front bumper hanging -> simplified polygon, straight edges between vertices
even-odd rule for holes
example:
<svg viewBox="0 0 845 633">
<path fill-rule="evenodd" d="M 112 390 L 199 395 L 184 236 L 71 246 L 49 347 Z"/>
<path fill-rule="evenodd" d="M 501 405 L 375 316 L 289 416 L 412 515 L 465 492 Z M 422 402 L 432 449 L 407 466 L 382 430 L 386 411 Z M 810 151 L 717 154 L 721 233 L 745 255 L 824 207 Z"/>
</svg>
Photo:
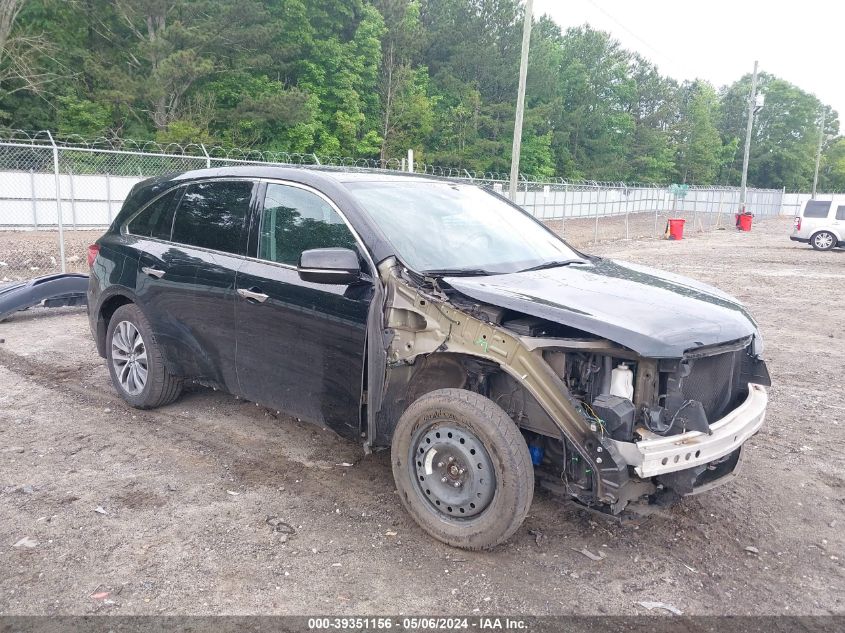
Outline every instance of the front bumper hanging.
<svg viewBox="0 0 845 633">
<path fill-rule="evenodd" d="M 707 464 L 737 450 L 759 430 L 764 421 L 768 397 L 764 387 L 756 384 L 749 384 L 748 396 L 740 405 L 710 426 L 712 434 L 708 435 L 697 431 L 689 431 L 680 435 L 660 436 L 644 428 L 638 428 L 637 433 L 643 438 L 638 442 L 629 442 L 610 440 L 628 465 L 633 466 L 638 477 L 649 478 Z"/>
</svg>

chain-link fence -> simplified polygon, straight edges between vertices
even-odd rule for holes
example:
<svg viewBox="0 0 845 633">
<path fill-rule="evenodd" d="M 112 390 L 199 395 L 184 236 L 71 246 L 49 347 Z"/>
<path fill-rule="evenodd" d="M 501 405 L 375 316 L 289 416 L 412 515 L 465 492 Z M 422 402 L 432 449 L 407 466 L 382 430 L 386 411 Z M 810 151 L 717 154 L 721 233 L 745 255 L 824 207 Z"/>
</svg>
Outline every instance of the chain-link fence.
<svg viewBox="0 0 845 633">
<path fill-rule="evenodd" d="M 166 173 L 241 164 L 264 164 L 292 166 L 332 166 L 350 169 L 407 170 L 405 159 L 377 160 L 254 151 L 235 148 L 207 147 L 201 144 L 182 146 L 123 140 L 97 139 L 89 142 L 75 137 L 55 138 L 50 132 L 28 133 L 8 131 L 0 136 L 0 281 L 24 279 L 62 271 L 86 271 L 86 246 L 94 241 L 111 222 L 132 186 L 145 178 Z M 733 227 L 740 194 L 738 188 L 637 185 L 618 183 L 545 181 L 523 176 L 518 184 L 516 202 L 580 247 L 600 241 L 663 236 L 668 217 L 685 218 L 687 232 L 705 231 L 720 226 Z M 461 180 L 507 193 L 507 176 L 415 163 L 414 172 Z M 747 197 L 747 209 L 760 218 L 784 213 L 784 193 L 780 190 L 750 190 Z"/>
</svg>

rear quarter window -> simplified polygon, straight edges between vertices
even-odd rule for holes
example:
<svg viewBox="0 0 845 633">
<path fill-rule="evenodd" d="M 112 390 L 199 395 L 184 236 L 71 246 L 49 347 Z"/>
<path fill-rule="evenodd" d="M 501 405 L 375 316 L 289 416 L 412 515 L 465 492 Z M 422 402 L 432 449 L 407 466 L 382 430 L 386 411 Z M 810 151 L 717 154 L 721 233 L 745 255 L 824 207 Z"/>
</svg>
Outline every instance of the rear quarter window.
<svg viewBox="0 0 845 633">
<path fill-rule="evenodd" d="M 826 218 L 832 205 L 832 201 L 809 200 L 805 207 L 803 216 L 806 218 Z"/>
<path fill-rule="evenodd" d="M 836 215 L 836 219 L 839 220 L 845 220 L 845 205 L 842 205 L 837 207 Z"/>
<path fill-rule="evenodd" d="M 178 206 L 173 225 L 172 241 L 182 244 L 237 254 L 240 249 L 241 233 L 249 210 L 254 183 L 248 181 L 218 181 L 192 184 L 186 190 Z"/>
<path fill-rule="evenodd" d="M 177 191 L 172 189 L 151 203 L 127 224 L 127 231 L 133 235 L 145 237 L 152 237 L 169 241 L 171 234 L 174 206 L 174 201 Z"/>
</svg>

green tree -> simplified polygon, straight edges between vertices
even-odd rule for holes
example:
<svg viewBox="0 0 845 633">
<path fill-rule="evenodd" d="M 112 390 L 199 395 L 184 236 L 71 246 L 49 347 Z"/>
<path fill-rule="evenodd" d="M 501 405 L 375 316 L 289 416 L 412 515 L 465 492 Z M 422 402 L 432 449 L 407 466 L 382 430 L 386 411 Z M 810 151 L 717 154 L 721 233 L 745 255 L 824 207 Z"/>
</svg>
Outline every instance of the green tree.
<svg viewBox="0 0 845 633">
<path fill-rule="evenodd" d="M 796 189 L 808 189 L 812 184 L 815 156 L 818 140 L 818 126 L 823 106 L 817 98 L 790 83 L 766 73 L 761 73 L 758 79 L 760 92 L 765 95 L 765 105 L 755 117 L 749 162 L 748 179 L 753 186 Z M 723 138 L 744 138 L 747 113 L 747 100 L 750 93 L 750 76 L 746 76 L 726 89 L 722 97 L 723 118 L 721 128 Z M 729 167 L 727 177 L 732 184 L 739 184 L 743 154 L 739 151 L 735 160 Z M 826 120 L 826 135 L 835 136 L 839 128 L 838 115 L 828 108 Z"/>
<path fill-rule="evenodd" d="M 702 184 L 712 183 L 718 174 L 723 155 L 722 144 L 718 128 L 719 106 L 716 92 L 708 82 L 697 81 L 683 87 L 687 95 L 681 111 L 682 118 L 678 128 L 680 136 L 678 140 L 679 145 L 677 162 L 679 179 L 683 182 Z"/>
<path fill-rule="evenodd" d="M 820 167 L 819 182 L 819 187 L 820 191 L 835 192 L 845 191 L 845 137 L 838 137 L 827 144 L 824 150 Z"/>
</svg>

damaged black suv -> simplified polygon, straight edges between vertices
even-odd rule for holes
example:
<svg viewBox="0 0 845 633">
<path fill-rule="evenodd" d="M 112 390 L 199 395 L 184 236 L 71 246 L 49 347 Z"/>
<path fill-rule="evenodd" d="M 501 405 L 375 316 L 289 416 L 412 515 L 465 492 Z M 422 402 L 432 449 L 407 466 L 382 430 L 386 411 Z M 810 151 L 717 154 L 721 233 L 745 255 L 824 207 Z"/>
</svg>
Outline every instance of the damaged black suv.
<svg viewBox="0 0 845 633">
<path fill-rule="evenodd" d="M 714 288 L 683 277 L 583 254 L 505 198 L 470 184 L 409 176 L 266 167 L 201 170 L 136 184 L 109 230 L 89 251 L 91 270 L 88 303 L 92 332 L 118 392 L 133 406 L 150 409 L 174 401 L 186 380 L 212 386 L 333 429 L 372 450 L 390 447 L 393 473 L 402 503 L 425 531 L 450 545 L 474 549 L 496 546 L 517 530 L 529 510 L 536 482 L 591 508 L 613 514 L 648 502 L 669 501 L 725 483 L 737 470 L 743 445 L 763 424 L 769 383 L 758 326 L 736 300 Z"/>
</svg>

